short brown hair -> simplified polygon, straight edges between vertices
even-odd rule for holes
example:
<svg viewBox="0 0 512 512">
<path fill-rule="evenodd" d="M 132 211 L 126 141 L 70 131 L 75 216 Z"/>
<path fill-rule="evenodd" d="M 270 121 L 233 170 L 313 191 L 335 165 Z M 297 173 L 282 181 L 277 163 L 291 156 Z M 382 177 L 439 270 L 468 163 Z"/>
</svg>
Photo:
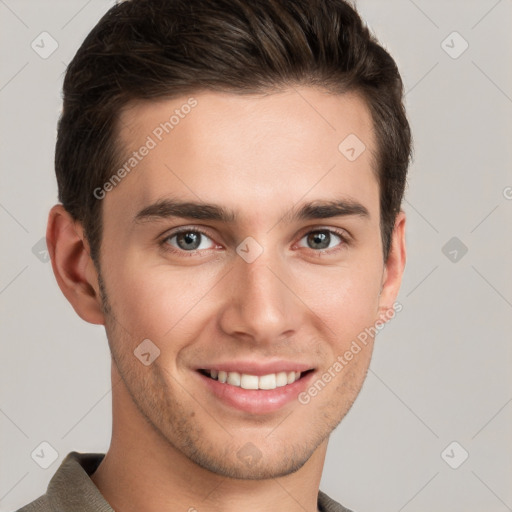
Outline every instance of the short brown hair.
<svg viewBox="0 0 512 512">
<path fill-rule="evenodd" d="M 320 87 L 334 93 L 354 91 L 362 94 L 370 109 L 377 136 L 377 179 L 380 189 L 380 217 L 384 259 L 388 257 L 394 223 L 401 206 L 412 149 L 411 135 L 402 100 L 403 84 L 394 60 L 364 25 L 354 7 L 342 0 L 126 0 L 112 7 L 89 33 L 67 69 L 63 87 L 63 112 L 59 121 L 55 160 L 60 201 L 73 218 L 81 222 L 91 249 L 91 257 L 98 267 L 102 230 L 102 202 L 92 193 L 111 177 L 121 161 L 121 149 L 117 139 L 119 114 L 132 100 L 174 97 L 204 90 L 240 93 L 270 91 L 292 85 Z"/>
</svg>

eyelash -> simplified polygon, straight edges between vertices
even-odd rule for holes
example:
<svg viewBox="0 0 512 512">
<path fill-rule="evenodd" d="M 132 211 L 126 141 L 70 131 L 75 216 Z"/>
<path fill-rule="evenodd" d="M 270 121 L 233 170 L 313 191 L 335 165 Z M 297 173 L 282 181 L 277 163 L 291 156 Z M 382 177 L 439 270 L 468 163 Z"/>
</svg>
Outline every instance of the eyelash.
<svg viewBox="0 0 512 512">
<path fill-rule="evenodd" d="M 183 233 L 195 233 L 203 235 L 213 241 L 209 234 L 202 230 L 197 228 L 180 228 L 165 236 L 159 243 L 164 251 L 187 257 L 195 256 L 199 253 L 212 250 L 210 249 L 186 251 L 181 249 L 177 249 L 166 242 L 176 236 Z M 309 249 L 313 252 L 314 256 L 321 257 L 327 253 L 330 255 L 338 252 L 338 251 L 346 249 L 350 244 L 349 237 L 346 232 L 347 231 L 330 228 L 317 228 L 306 232 L 301 236 L 300 240 L 311 233 L 326 232 L 333 233 L 341 239 L 341 243 L 334 248 L 317 250 Z"/>
</svg>

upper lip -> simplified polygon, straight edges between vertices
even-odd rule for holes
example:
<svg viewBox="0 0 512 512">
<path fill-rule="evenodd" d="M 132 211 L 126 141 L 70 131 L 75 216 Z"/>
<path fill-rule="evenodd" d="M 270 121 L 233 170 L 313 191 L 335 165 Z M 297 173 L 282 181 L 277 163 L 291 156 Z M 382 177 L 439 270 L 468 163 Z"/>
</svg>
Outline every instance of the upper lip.
<svg viewBox="0 0 512 512">
<path fill-rule="evenodd" d="M 229 372 L 239 372 L 237 373 L 259 376 L 282 372 L 287 372 L 296 371 L 303 372 L 314 369 L 311 365 L 292 361 L 278 360 L 270 362 L 263 362 L 238 360 L 240 361 L 236 361 L 213 363 L 198 367 L 197 370 L 213 370 Z"/>
</svg>

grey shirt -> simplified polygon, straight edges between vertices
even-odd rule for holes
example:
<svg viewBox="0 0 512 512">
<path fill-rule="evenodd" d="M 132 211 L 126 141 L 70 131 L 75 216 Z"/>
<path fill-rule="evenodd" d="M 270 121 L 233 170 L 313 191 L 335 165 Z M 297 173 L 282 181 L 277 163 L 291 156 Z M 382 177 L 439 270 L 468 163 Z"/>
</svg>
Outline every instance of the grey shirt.
<svg viewBox="0 0 512 512">
<path fill-rule="evenodd" d="M 100 453 L 81 453 L 72 451 L 66 456 L 50 481 L 46 493 L 17 511 L 18 512 L 115 512 L 89 477 L 95 472 L 105 455 Z M 352 512 L 330 498 L 320 490 L 318 496 L 318 507 L 321 512 Z"/>
</svg>

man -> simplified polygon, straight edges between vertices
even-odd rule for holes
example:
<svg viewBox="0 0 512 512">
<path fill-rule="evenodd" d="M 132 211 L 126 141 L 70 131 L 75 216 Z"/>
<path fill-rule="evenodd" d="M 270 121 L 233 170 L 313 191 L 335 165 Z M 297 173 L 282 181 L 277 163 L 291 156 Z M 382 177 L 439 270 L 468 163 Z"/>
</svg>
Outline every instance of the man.
<svg viewBox="0 0 512 512">
<path fill-rule="evenodd" d="M 52 208 L 48 220 L 47 241 L 57 282 L 79 316 L 87 322 L 105 325 L 112 358 L 113 432 L 108 454 L 69 453 L 53 477 L 46 494 L 20 511 L 284 511 L 347 511 L 318 489 L 330 434 L 350 409 L 366 376 L 377 328 L 393 316 L 405 262 L 405 215 L 400 208 L 411 150 L 411 136 L 402 103 L 402 83 L 394 61 L 371 36 L 352 7 L 340 0 L 128 0 L 113 7 L 91 31 L 69 66 L 64 83 L 64 106 L 55 153 L 60 203 Z"/>
</svg>

